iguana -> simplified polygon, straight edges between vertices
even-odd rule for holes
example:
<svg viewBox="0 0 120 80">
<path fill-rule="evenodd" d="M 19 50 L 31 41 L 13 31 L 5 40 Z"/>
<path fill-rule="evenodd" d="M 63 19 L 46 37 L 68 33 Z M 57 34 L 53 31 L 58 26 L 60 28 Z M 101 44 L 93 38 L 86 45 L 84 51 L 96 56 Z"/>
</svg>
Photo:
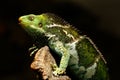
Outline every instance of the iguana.
<svg viewBox="0 0 120 80">
<path fill-rule="evenodd" d="M 35 46 L 39 49 L 42 45 L 46 45 L 59 56 L 61 57 L 61 58 L 59 66 L 58 68 L 56 64 L 55 67 L 56 67 L 53 73 L 54 75 L 58 75 L 63 74 L 66 70 L 68 67 L 72 73 L 76 76 L 78 80 L 109 80 L 108 73 L 106 65 L 106 62 L 101 53 L 97 48 L 90 38 L 85 35 L 80 34 L 78 29 L 77 29 L 61 18 L 54 14 L 50 13 L 44 13 L 39 15 L 31 14 L 22 16 L 19 18 L 19 22 L 23 29 L 31 36 L 32 36 L 35 42 Z"/>
</svg>

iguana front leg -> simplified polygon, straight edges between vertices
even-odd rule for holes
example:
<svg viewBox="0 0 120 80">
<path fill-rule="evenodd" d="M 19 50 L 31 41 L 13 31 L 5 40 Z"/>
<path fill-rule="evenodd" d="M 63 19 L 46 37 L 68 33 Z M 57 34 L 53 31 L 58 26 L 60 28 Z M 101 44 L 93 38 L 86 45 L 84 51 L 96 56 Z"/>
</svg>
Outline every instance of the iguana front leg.
<svg viewBox="0 0 120 80">
<path fill-rule="evenodd" d="M 67 68 L 70 56 L 70 55 L 67 49 L 63 44 L 63 43 L 59 41 L 55 41 L 57 42 L 52 43 L 51 47 L 54 51 L 55 49 L 55 51 L 58 55 L 62 55 L 60 62 L 59 68 L 58 66 L 53 73 L 55 75 L 57 75 L 65 73 L 66 69 Z"/>
</svg>

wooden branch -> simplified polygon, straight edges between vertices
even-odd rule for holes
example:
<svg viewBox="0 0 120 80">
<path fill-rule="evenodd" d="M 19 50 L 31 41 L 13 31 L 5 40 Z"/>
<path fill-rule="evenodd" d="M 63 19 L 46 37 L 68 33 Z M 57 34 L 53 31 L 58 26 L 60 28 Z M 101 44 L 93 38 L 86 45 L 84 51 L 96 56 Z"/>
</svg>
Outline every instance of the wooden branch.
<svg viewBox="0 0 120 80">
<path fill-rule="evenodd" d="M 31 68 L 35 70 L 40 74 L 37 75 L 42 76 L 42 79 L 45 80 L 71 80 L 67 75 L 63 75 L 57 76 L 53 75 L 53 69 L 51 64 L 56 64 L 57 65 L 54 58 L 53 57 L 50 52 L 48 47 L 47 46 L 43 47 L 37 51 L 35 55 L 34 60 L 31 64 Z"/>
</svg>

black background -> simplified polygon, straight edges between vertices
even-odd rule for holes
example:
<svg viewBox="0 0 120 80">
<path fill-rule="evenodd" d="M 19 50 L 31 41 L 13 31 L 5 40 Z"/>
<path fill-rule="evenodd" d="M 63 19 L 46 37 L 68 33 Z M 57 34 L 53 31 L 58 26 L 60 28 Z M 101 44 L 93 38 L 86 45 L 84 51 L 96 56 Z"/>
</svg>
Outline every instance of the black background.
<svg viewBox="0 0 120 80">
<path fill-rule="evenodd" d="M 31 60 L 29 56 L 28 49 L 32 44 L 33 43 L 31 39 L 26 33 L 20 26 L 18 23 L 18 19 L 20 16 L 33 13 L 34 14 L 40 14 L 45 12 L 49 12 L 54 13 L 60 16 L 70 23 L 72 25 L 78 28 L 83 34 L 87 34 L 95 43 L 103 54 L 105 58 L 108 63 L 109 71 L 111 80 L 114 80 L 119 79 L 119 63 L 120 37 L 120 26 L 119 19 L 120 15 L 119 14 L 119 10 L 120 6 L 115 6 L 120 3 L 118 2 L 113 1 L 113 3 L 101 1 L 100 2 L 98 1 L 100 0 L 91 2 L 83 1 L 84 2 L 75 0 L 67 1 L 45 0 L 17 0 L 5 0 L 3 1 L 1 0 L 0 5 L 0 80 L 31 80 L 35 80 L 35 76 L 33 71 L 30 68 Z"/>
</svg>

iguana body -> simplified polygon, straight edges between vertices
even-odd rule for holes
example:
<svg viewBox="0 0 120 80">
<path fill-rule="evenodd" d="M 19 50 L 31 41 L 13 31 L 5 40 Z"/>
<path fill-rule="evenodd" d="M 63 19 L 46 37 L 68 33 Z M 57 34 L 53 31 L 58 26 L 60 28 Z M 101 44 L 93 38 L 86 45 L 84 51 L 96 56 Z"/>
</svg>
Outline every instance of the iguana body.
<svg viewBox="0 0 120 80">
<path fill-rule="evenodd" d="M 78 30 L 77 30 L 69 24 L 57 16 L 53 14 L 49 13 L 44 13 L 40 15 L 29 14 L 31 15 L 29 15 L 21 16 L 19 19 L 20 23 L 22 26 L 34 39 L 37 47 L 40 48 L 41 44 L 44 45 L 48 45 L 51 50 L 52 50 L 61 57 L 59 68 L 58 66 L 53 73 L 53 74 L 57 75 L 65 73 L 67 66 L 73 74 L 76 75 L 79 80 L 109 80 L 108 77 L 107 69 L 105 63 L 106 63 L 100 52 L 89 38 L 84 35 L 80 35 Z"/>
</svg>

